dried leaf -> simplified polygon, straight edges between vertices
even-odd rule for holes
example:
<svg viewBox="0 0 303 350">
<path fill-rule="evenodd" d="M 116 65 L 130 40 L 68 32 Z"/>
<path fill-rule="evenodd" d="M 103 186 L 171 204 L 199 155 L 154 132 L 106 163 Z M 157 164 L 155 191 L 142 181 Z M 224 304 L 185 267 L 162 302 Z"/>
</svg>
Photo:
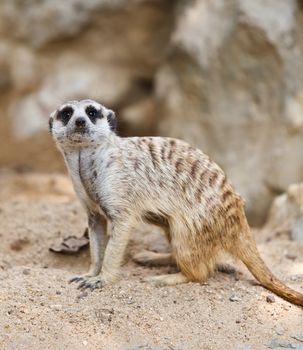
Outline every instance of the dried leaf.
<svg viewBox="0 0 303 350">
<path fill-rule="evenodd" d="M 70 236 L 67 237 L 63 239 L 63 241 L 59 244 L 52 244 L 49 248 L 50 251 L 57 253 L 69 254 L 73 254 L 78 252 L 89 245 L 88 230 L 89 229 L 86 229 L 82 237 Z"/>
</svg>

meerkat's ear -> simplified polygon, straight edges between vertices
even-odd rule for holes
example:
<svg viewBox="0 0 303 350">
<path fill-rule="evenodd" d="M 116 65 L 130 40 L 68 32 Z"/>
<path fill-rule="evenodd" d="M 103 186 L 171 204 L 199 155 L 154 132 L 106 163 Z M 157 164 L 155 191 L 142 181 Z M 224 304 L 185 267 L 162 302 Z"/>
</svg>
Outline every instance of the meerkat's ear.
<svg viewBox="0 0 303 350">
<path fill-rule="evenodd" d="M 108 110 L 107 119 L 108 122 L 110 127 L 111 131 L 116 132 L 117 128 L 117 119 L 115 114 L 112 110 Z"/>
<path fill-rule="evenodd" d="M 53 121 L 55 116 L 57 112 L 57 110 L 53 111 L 50 115 L 49 120 L 48 124 L 49 122 L 49 132 L 52 133 Z"/>
</svg>

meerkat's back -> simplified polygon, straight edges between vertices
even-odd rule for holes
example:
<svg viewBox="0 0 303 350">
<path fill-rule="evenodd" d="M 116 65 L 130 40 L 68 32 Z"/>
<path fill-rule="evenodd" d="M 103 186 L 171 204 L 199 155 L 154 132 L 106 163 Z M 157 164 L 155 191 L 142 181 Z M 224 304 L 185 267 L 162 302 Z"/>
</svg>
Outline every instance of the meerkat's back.
<svg viewBox="0 0 303 350">
<path fill-rule="evenodd" d="M 154 189 L 160 187 L 161 199 L 154 211 L 146 213 L 145 220 L 163 227 L 171 244 L 173 256 L 183 275 L 169 275 L 157 278 L 159 283 L 174 284 L 185 280 L 204 281 L 215 268 L 218 254 L 222 249 L 244 262 L 247 267 L 261 284 L 281 297 L 303 307 L 303 295 L 289 288 L 276 278 L 265 265 L 259 254 L 246 219 L 243 200 L 233 189 L 222 169 L 200 150 L 194 148 L 182 141 L 174 139 L 156 138 L 136 138 L 135 142 L 145 160 L 144 165 L 146 172 L 147 185 Z"/>
</svg>

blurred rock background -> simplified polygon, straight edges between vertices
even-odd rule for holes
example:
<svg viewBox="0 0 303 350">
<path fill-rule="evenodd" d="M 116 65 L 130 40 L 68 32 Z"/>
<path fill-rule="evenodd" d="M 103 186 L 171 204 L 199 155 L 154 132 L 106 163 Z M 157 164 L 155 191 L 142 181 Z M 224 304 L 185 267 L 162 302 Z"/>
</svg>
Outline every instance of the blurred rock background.
<svg viewBox="0 0 303 350">
<path fill-rule="evenodd" d="M 201 148 L 222 166 L 246 201 L 247 213 L 251 223 L 257 225 L 264 222 L 269 207 L 275 196 L 285 191 L 289 184 L 303 181 L 303 1 L 294 0 L 87 0 L 1 0 L 0 6 L 0 167 L 23 171 L 56 172 L 65 170 L 61 157 L 56 150 L 47 131 L 48 116 L 59 104 L 68 99 L 93 98 L 115 110 L 119 117 L 121 135 L 161 135 L 182 138 Z"/>
</svg>

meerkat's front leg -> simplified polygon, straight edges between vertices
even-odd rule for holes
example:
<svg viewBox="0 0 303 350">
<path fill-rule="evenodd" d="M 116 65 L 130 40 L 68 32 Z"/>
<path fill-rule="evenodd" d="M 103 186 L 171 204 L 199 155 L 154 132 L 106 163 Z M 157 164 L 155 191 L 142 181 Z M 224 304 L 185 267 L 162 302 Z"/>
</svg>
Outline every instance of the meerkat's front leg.
<svg viewBox="0 0 303 350">
<path fill-rule="evenodd" d="M 105 251 L 103 262 L 101 270 L 101 273 L 94 277 L 88 277 L 83 279 L 80 283 L 79 288 L 90 288 L 92 289 L 101 288 L 106 285 L 115 282 L 118 278 L 120 273 L 120 269 L 123 263 L 125 250 L 128 243 L 131 230 L 131 226 L 121 220 L 117 221 L 113 221 L 111 227 L 110 237 Z"/>
<path fill-rule="evenodd" d="M 106 232 L 107 228 L 107 223 L 105 217 L 104 217 L 98 213 L 90 213 L 88 219 L 89 238 L 90 250 L 91 263 L 90 268 L 88 273 L 82 276 L 78 276 L 71 279 L 70 282 L 82 282 L 85 278 L 96 276 L 100 273 L 105 249 L 108 239 Z"/>
</svg>

